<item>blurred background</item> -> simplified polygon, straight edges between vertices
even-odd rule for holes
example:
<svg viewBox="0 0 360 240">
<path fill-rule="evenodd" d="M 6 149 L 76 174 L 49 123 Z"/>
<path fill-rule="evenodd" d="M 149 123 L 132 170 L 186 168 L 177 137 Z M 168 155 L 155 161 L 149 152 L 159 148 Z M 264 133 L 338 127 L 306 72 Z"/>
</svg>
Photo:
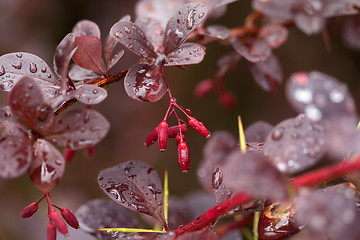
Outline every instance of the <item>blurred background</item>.
<svg viewBox="0 0 360 240">
<path fill-rule="evenodd" d="M 53 192 L 53 202 L 57 205 L 75 211 L 81 204 L 90 199 L 107 197 L 98 186 L 97 177 L 100 170 L 128 160 L 139 160 L 147 162 L 156 168 L 162 179 L 164 169 L 169 169 L 169 180 L 170 194 L 181 196 L 200 187 L 196 179 L 197 166 L 202 157 L 202 151 L 206 139 L 191 130 L 186 134 L 191 156 L 191 166 L 189 174 L 182 174 L 177 164 L 176 142 L 171 138 L 166 152 L 160 153 L 156 145 L 146 148 L 143 143 L 148 134 L 154 129 L 163 118 L 168 105 L 167 96 L 155 103 L 142 103 L 129 98 L 124 91 L 122 81 L 110 86 L 108 99 L 94 107 L 99 111 L 111 122 L 111 128 L 106 138 L 96 146 L 95 156 L 90 159 L 85 157 L 82 151 L 77 152 L 73 161 L 67 164 L 65 175 Z M 123 0 L 86 0 L 0 0 L 0 55 L 12 52 L 28 52 L 39 56 L 51 66 L 53 54 L 57 45 L 79 20 L 88 19 L 97 23 L 102 31 L 102 41 L 106 39 L 110 27 L 124 15 L 129 13 L 134 19 L 134 6 L 137 1 Z M 179 104 L 192 110 L 193 116 L 204 123 L 210 131 L 227 130 L 237 136 L 237 115 L 241 115 L 245 127 L 258 120 L 262 120 L 275 124 L 296 114 L 288 104 L 284 96 L 284 84 L 274 93 L 264 92 L 253 80 L 246 62 L 242 60 L 237 68 L 226 80 L 226 86 L 235 93 L 238 103 L 234 110 L 228 111 L 219 104 L 217 95 L 213 94 L 203 100 L 196 99 L 193 94 L 193 88 L 199 81 L 214 76 L 217 59 L 225 53 L 232 51 L 232 47 L 213 43 L 207 46 L 207 54 L 203 62 L 195 66 L 189 66 L 190 72 L 176 68 L 167 68 L 165 72 L 173 95 Z M 330 53 L 326 49 L 321 35 L 309 36 L 292 27 L 287 43 L 274 51 L 281 62 L 285 81 L 293 72 L 317 70 L 332 75 L 348 85 L 358 107 L 359 105 L 360 52 L 347 49 L 337 34 L 330 31 L 332 47 Z M 0 179 L 0 240 L 31 240 L 45 239 L 47 222 L 45 201 L 41 204 L 38 212 L 31 219 L 21 219 L 20 214 L 22 209 L 30 203 L 39 199 L 42 195 L 33 185 L 26 173 L 18 179 L 4 181 Z M 230 27 L 242 25 L 246 17 L 251 11 L 251 0 L 232 3 L 226 15 L 215 22 Z M 125 55 L 116 67 L 119 71 L 129 67 L 136 62 L 137 56 L 125 50 Z M 68 240 L 79 239 L 94 239 L 80 231 L 71 231 Z M 0 92 L 0 106 L 7 106 L 7 93 Z M 64 238 L 59 233 L 58 239 Z M 83 107 L 79 104 L 75 107 Z"/>
</svg>

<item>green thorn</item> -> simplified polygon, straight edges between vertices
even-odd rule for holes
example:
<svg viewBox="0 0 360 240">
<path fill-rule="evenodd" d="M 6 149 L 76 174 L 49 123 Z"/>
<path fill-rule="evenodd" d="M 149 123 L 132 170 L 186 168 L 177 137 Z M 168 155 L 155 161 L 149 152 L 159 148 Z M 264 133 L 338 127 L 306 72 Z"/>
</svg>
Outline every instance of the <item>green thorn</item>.
<svg viewBox="0 0 360 240">
<path fill-rule="evenodd" d="M 242 152 L 242 153 L 246 153 L 247 152 L 246 143 L 245 135 L 243 127 L 242 121 L 240 116 L 238 116 L 238 122 L 239 136 L 240 148 Z"/>
</svg>

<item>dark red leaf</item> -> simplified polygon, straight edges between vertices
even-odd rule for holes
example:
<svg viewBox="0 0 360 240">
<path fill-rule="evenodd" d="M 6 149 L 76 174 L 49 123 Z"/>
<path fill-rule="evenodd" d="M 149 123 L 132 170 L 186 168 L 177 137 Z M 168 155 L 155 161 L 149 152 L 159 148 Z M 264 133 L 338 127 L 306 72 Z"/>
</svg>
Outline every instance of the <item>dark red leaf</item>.
<svg viewBox="0 0 360 240">
<path fill-rule="evenodd" d="M 147 164 L 139 161 L 129 161 L 101 171 L 98 176 L 98 181 L 101 188 L 110 198 L 122 206 L 135 211 L 149 215 L 157 219 L 164 225 L 166 224 L 163 213 L 163 192 L 159 176 L 153 168 Z"/>
<path fill-rule="evenodd" d="M 278 60 L 275 56 L 276 55 L 270 55 L 269 57 L 262 61 L 256 62 L 255 63 L 249 62 L 249 65 L 250 69 L 255 81 L 263 90 L 272 92 L 276 90 L 281 83 L 282 83 L 283 79 L 282 69 Z"/>
<path fill-rule="evenodd" d="M 119 206 L 119 205 L 109 199 L 96 199 L 88 201 L 79 207 L 75 214 L 79 222 L 81 229 L 86 232 L 95 236 L 100 239 L 107 240 L 114 239 L 107 232 L 99 231 L 97 229 L 107 228 L 122 227 L 135 228 L 139 227 L 139 223 L 135 215 L 129 210 Z M 125 233 L 118 233 L 117 237 L 125 236 Z"/>
<path fill-rule="evenodd" d="M 27 53 L 20 52 L 16 53 L 11 53 L 0 56 L 0 89 L 7 91 L 10 91 L 12 88 L 18 81 L 21 77 L 26 76 L 32 77 L 39 83 L 42 81 L 43 85 L 48 85 L 53 88 L 58 88 L 59 83 L 49 67 L 42 59 L 35 55 Z"/>
<path fill-rule="evenodd" d="M 121 51 L 116 52 L 112 57 L 107 63 L 107 70 L 106 70 L 107 72 L 115 66 L 122 57 L 124 53 L 124 50 L 119 50 Z"/>
<path fill-rule="evenodd" d="M 224 39 L 228 38 L 230 34 L 230 30 L 226 27 L 221 25 L 212 25 L 207 27 L 206 28 L 206 35 L 211 37 L 224 40 Z"/>
<path fill-rule="evenodd" d="M 164 64 L 166 66 L 187 65 L 200 63 L 203 59 L 205 55 L 205 47 L 202 46 L 198 44 L 192 43 L 185 43 L 183 44 L 173 51 L 167 54 L 167 57 Z"/>
<path fill-rule="evenodd" d="M 225 78 L 226 75 L 235 69 L 242 57 L 238 54 L 235 52 L 231 52 L 220 57 L 217 62 L 216 67 L 216 77 L 219 78 Z"/>
<path fill-rule="evenodd" d="M 82 110 L 74 110 L 64 113 L 60 117 L 56 119 L 53 125 L 49 130 L 47 134 L 47 139 L 48 139 L 62 147 L 71 148 L 69 149 L 76 150 L 86 148 L 95 145 L 104 138 L 108 131 L 110 126 L 108 120 L 95 110 L 87 109 Z"/>
<path fill-rule="evenodd" d="M 74 81 L 80 81 L 89 80 L 101 77 L 101 75 L 97 73 L 87 69 L 81 67 L 75 64 L 71 67 L 71 68 L 68 75 L 69 75 L 69 78 Z"/>
<path fill-rule="evenodd" d="M 26 77 L 21 78 L 11 91 L 9 95 L 9 105 L 13 114 L 17 116 L 21 122 L 31 129 L 41 133 L 48 129 L 52 125 L 54 117 L 52 108 L 46 104 L 40 87 L 33 78 L 25 76 Z"/>
<path fill-rule="evenodd" d="M 264 145 L 264 152 L 265 156 L 268 156 L 272 163 L 282 172 L 289 174 L 297 173 L 312 166 L 318 162 L 324 154 L 326 148 L 324 134 L 324 129 L 319 125 L 314 123 L 308 118 L 304 114 L 300 114 L 298 117 L 286 120 L 276 125 L 268 135 Z"/>
<path fill-rule="evenodd" d="M 65 169 L 65 161 L 61 153 L 50 143 L 45 140 L 41 139 L 37 139 L 33 146 L 33 159 L 29 168 L 28 172 L 31 179 L 34 184 L 40 191 L 44 192 L 48 192 L 52 190 L 57 184 L 62 177 Z"/>
<path fill-rule="evenodd" d="M 104 75 L 105 73 L 104 67 L 102 61 L 102 44 L 99 38 L 94 36 L 81 36 L 75 38 L 75 41 L 77 45 L 77 49 L 72 57 L 75 63 L 81 67 L 95 72 Z"/>
<path fill-rule="evenodd" d="M 249 142 L 265 142 L 266 139 L 270 131 L 272 130 L 273 126 L 270 124 L 264 121 L 258 121 L 250 125 L 245 129 L 245 133 L 246 141 Z"/>
<path fill-rule="evenodd" d="M 137 26 L 134 23 L 126 21 L 119 21 L 112 26 L 110 33 L 113 37 L 123 45 L 136 54 L 140 56 L 145 58 L 150 57 L 156 57 L 156 54 L 154 52 L 154 46 L 150 43 L 146 37 L 144 32 Z"/>
<path fill-rule="evenodd" d="M 88 105 L 92 105 L 97 104 L 103 101 L 107 96 L 107 91 L 104 89 L 100 87 L 89 84 L 86 84 L 78 86 L 75 92 L 75 98 L 80 102 Z"/>
<path fill-rule="evenodd" d="M 7 179 L 11 178 L 15 178 L 23 174 L 28 168 L 30 164 L 32 156 L 31 151 L 31 139 L 28 133 L 24 130 L 20 128 L 16 125 L 10 122 L 0 122 L 0 153 L 1 151 L 0 160 L 0 178 L 4 178 Z"/>
<path fill-rule="evenodd" d="M 202 230 L 190 232 L 184 234 L 176 238 L 176 240 L 220 240 L 220 239 L 213 230 L 207 229 L 203 230 Z"/>
<path fill-rule="evenodd" d="M 100 39 L 101 34 L 98 26 L 95 22 L 88 20 L 82 20 L 78 22 L 77 22 L 75 26 L 73 27 L 72 32 L 73 33 L 75 37 L 84 36 L 94 36 Z"/>
<path fill-rule="evenodd" d="M 258 34 L 259 37 L 264 39 L 268 45 L 268 46 L 272 48 L 276 48 L 280 46 L 287 40 L 288 34 L 288 30 L 283 25 L 279 24 L 268 24 L 261 28 Z"/>
<path fill-rule="evenodd" d="M 17 119 L 11 111 L 11 108 L 8 106 L 4 106 L 6 107 L 0 108 L 0 122 L 6 121 L 13 122 L 17 122 Z"/>
<path fill-rule="evenodd" d="M 178 48 L 185 40 L 188 36 L 201 22 L 205 17 L 207 13 L 207 8 L 205 4 L 195 3 L 188 3 L 182 7 L 176 12 L 174 16 L 171 17 L 166 26 L 164 40 L 163 42 L 164 46 L 164 51 L 166 55 Z"/>
<path fill-rule="evenodd" d="M 162 25 L 162 22 L 158 18 L 162 16 L 157 15 L 155 20 L 155 18 L 148 18 L 143 15 L 136 19 L 135 24 L 141 29 L 142 29 L 150 43 L 154 46 L 154 51 L 157 52 L 162 52 L 163 50 L 164 29 L 165 24 L 166 25 L 168 19 L 168 17 Z M 170 14 L 171 10 L 169 13 L 169 11 L 165 13 L 166 15 Z M 168 6 L 161 6 L 166 8 Z M 168 5 L 166 4 L 161 4 L 164 5 Z M 176 5 L 175 3 L 173 6 Z"/>
<path fill-rule="evenodd" d="M 252 62 L 259 62 L 263 61 L 268 58 L 271 54 L 271 50 L 265 42 L 265 41 L 261 40 L 251 39 L 247 40 L 247 42 L 241 42 L 237 39 L 234 37 L 230 38 L 230 43 L 231 43 L 233 47 L 238 53 L 249 61 Z"/>
<path fill-rule="evenodd" d="M 154 102 L 160 100 L 166 92 L 168 88 L 163 72 L 162 65 L 155 65 L 137 64 L 131 67 L 124 80 L 125 90 L 129 97 L 139 101 Z"/>
</svg>

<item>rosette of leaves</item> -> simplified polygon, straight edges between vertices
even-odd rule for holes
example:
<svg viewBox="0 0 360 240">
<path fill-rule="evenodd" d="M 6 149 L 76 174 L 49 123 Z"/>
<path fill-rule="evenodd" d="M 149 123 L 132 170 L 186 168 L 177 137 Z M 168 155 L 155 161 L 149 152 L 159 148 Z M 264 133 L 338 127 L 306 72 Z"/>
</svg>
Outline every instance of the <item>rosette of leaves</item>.
<svg viewBox="0 0 360 240">
<path fill-rule="evenodd" d="M 65 161 L 62 155 L 50 142 L 55 143 L 61 147 L 68 148 L 75 150 L 87 148 L 96 144 L 105 136 L 109 128 L 109 122 L 99 113 L 92 109 L 74 110 L 65 113 L 55 118 L 54 111 L 46 97 L 44 95 L 41 87 L 33 77 L 25 76 L 18 79 L 16 84 L 9 93 L 9 105 L 1 109 L 0 126 L 1 132 L 0 149 L 2 153 L 0 160 L 0 177 L 7 179 L 17 177 L 21 175 L 27 170 L 31 179 L 39 190 L 44 192 L 48 192 L 54 188 L 63 175 L 65 167 Z"/>
</svg>

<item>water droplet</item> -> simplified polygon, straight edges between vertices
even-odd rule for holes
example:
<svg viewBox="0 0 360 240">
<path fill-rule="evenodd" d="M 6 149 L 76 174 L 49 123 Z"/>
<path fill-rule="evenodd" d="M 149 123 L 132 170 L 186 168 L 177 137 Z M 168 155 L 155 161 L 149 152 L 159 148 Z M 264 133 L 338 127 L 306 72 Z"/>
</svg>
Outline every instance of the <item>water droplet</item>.
<svg viewBox="0 0 360 240">
<path fill-rule="evenodd" d="M 47 67 L 43 67 L 41 70 L 41 72 L 45 73 L 47 71 Z"/>
<path fill-rule="evenodd" d="M 109 236 L 114 238 L 117 237 L 118 233 L 118 232 L 111 230 L 107 230 L 107 233 Z"/>
<path fill-rule="evenodd" d="M 300 136 L 298 133 L 294 132 L 292 133 L 291 134 L 291 138 L 296 139 L 298 139 Z"/>
<path fill-rule="evenodd" d="M 145 206 L 141 204 L 134 204 L 134 206 L 136 209 L 138 211 L 142 213 L 149 214 L 149 209 Z"/>
<path fill-rule="evenodd" d="M 121 38 L 125 35 L 121 32 L 117 31 L 116 33 L 115 31 L 115 36 L 119 38 Z"/>
<path fill-rule="evenodd" d="M 196 13 L 196 10 L 195 9 L 191 9 L 188 14 L 186 21 L 186 25 L 188 30 L 190 30 L 194 27 L 195 21 L 194 17 Z"/>
<path fill-rule="evenodd" d="M 37 72 L 37 68 L 36 64 L 32 63 L 30 63 L 29 71 L 32 73 L 36 73 Z"/>
<path fill-rule="evenodd" d="M 94 93 L 92 94 L 97 94 L 99 91 L 96 89 L 95 88 L 92 92 Z"/>
<path fill-rule="evenodd" d="M 21 69 L 22 65 L 22 62 L 18 61 L 20 62 L 15 63 L 17 64 L 12 64 L 12 66 L 16 69 Z"/>
<path fill-rule="evenodd" d="M 145 58 L 149 56 L 148 55 L 144 49 L 142 48 L 140 48 L 139 51 L 141 56 Z"/>
<path fill-rule="evenodd" d="M 272 140 L 276 141 L 280 140 L 283 136 L 283 130 L 281 129 L 275 129 L 272 133 L 271 138 L 272 136 Z"/>
<path fill-rule="evenodd" d="M 126 45 L 128 49 L 133 50 L 133 45 L 132 44 L 128 44 Z"/>
<path fill-rule="evenodd" d="M 47 77 L 50 78 L 53 76 L 50 74 L 48 74 Z"/>
<path fill-rule="evenodd" d="M 130 34 L 131 32 L 130 28 L 129 28 L 125 26 L 124 25 L 124 29 L 126 33 Z"/>
<path fill-rule="evenodd" d="M 5 73 L 5 69 L 1 64 L 0 71 L 0 76 L 3 76 Z"/>
<path fill-rule="evenodd" d="M 212 175 L 212 186 L 214 189 L 218 189 L 221 184 L 223 180 L 223 175 L 222 170 L 218 167 L 217 166 Z"/>
<path fill-rule="evenodd" d="M 139 31 L 140 36 L 145 40 L 146 38 L 145 34 L 141 31 Z"/>
<path fill-rule="evenodd" d="M 198 17 L 199 18 L 201 19 L 202 18 L 205 16 L 205 12 L 203 12 L 199 14 Z"/>
<path fill-rule="evenodd" d="M 102 178 L 101 176 L 98 180 L 100 181 L 104 179 L 103 175 Z"/>
<path fill-rule="evenodd" d="M 17 52 L 16 57 L 21 58 L 22 58 L 23 54 L 19 53 L 18 54 Z"/>
</svg>

